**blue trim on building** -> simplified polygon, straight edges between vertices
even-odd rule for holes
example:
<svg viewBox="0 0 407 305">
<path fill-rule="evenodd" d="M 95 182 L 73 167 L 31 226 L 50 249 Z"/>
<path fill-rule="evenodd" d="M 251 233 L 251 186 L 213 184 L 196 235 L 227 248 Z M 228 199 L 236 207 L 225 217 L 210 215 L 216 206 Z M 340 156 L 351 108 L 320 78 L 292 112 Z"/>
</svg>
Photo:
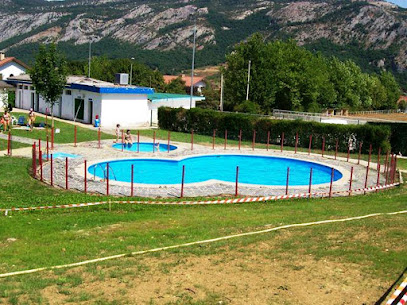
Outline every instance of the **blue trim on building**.
<svg viewBox="0 0 407 305">
<path fill-rule="evenodd" d="M 73 83 L 70 86 L 71 89 L 74 89 L 88 91 L 98 93 L 124 94 L 152 94 L 154 93 L 154 89 L 146 87 L 98 87 L 92 86 Z"/>
</svg>

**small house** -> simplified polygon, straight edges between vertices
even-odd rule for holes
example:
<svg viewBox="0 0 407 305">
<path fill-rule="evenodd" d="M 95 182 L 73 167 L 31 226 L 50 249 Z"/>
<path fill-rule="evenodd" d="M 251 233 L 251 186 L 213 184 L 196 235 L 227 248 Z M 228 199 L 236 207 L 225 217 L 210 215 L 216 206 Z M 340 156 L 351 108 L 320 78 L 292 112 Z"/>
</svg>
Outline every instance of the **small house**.
<svg viewBox="0 0 407 305">
<path fill-rule="evenodd" d="M 5 53 L 4 52 L 0 52 L 0 80 L 5 80 L 9 78 L 10 77 L 17 76 L 26 73 L 26 71 L 29 67 L 26 64 L 14 57 L 6 57 Z"/>
<path fill-rule="evenodd" d="M 182 76 L 168 75 L 164 75 L 164 81 L 167 85 L 168 84 L 172 81 L 180 77 L 185 84 L 185 92 L 188 93 L 190 92 L 191 84 L 191 76 L 187 76 L 184 74 L 180 75 Z M 203 90 L 206 86 L 206 84 L 203 77 L 194 76 L 193 79 L 193 92 L 194 94 L 202 96 L 203 94 Z"/>
</svg>

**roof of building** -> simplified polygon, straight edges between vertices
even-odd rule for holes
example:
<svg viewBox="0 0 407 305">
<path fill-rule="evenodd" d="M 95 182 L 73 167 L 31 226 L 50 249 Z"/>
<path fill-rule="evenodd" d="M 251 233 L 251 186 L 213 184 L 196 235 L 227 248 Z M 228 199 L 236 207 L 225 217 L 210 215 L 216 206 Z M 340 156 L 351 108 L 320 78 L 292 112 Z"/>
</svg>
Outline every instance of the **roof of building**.
<svg viewBox="0 0 407 305">
<path fill-rule="evenodd" d="M 155 92 L 153 88 L 133 86 L 134 85 L 121 85 L 108 82 L 91 78 L 84 76 L 76 76 L 72 75 L 67 77 L 67 88 L 75 89 L 93 92 L 98 93 L 108 93 L 131 94 L 151 94 Z M 13 83 L 31 83 L 31 79 L 29 75 L 25 74 L 17 76 L 9 77 L 6 82 Z"/>
<path fill-rule="evenodd" d="M 149 94 L 147 95 L 148 99 L 152 102 L 160 102 L 173 100 L 180 99 L 190 99 L 190 95 L 177 94 L 165 93 L 156 93 L 152 94 Z M 193 100 L 198 101 L 205 100 L 205 97 L 203 96 L 193 96 Z"/>
<path fill-rule="evenodd" d="M 401 97 L 400 95 L 399 101 L 403 101 L 401 100 L 406 101 L 407 101 L 407 96 L 402 95 Z"/>
<path fill-rule="evenodd" d="M 17 63 L 18 64 L 26 69 L 29 69 L 29 66 L 24 63 L 16 58 L 14 57 L 6 57 L 6 58 L 0 61 L 0 67 L 1 67 L 8 63 L 13 62 Z"/>
<path fill-rule="evenodd" d="M 179 76 L 185 82 L 185 86 L 188 87 L 192 86 L 191 85 L 191 78 L 190 76 L 182 75 L 177 76 L 175 75 L 164 75 L 163 78 L 164 78 L 164 82 L 168 84 L 169 83 L 175 79 L 177 79 Z M 194 86 L 198 83 L 202 81 L 203 81 L 204 78 L 202 77 L 194 76 L 193 78 Z"/>
<path fill-rule="evenodd" d="M 13 86 L 9 84 L 4 81 L 0 81 L 0 89 L 9 89 L 14 88 Z"/>
</svg>

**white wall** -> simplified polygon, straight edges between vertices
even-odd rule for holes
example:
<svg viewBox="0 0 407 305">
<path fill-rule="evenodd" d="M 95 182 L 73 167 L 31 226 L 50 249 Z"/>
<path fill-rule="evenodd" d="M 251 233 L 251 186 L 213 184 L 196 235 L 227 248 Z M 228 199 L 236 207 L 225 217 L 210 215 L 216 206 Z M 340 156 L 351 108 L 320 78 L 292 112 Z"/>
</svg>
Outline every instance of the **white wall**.
<svg viewBox="0 0 407 305">
<path fill-rule="evenodd" d="M 26 71 L 26 69 L 18 64 L 14 62 L 10 62 L 0 67 L 0 74 L 2 74 L 3 81 L 4 80 L 11 76 L 9 75 L 17 76 L 25 73 Z"/>
<path fill-rule="evenodd" d="M 150 122 L 151 113 L 148 104 L 147 95 L 125 94 L 102 94 L 102 107 L 100 119 L 101 119 L 101 126 L 106 127 L 114 127 L 118 124 L 125 128 L 129 127 L 147 126 Z"/>
</svg>

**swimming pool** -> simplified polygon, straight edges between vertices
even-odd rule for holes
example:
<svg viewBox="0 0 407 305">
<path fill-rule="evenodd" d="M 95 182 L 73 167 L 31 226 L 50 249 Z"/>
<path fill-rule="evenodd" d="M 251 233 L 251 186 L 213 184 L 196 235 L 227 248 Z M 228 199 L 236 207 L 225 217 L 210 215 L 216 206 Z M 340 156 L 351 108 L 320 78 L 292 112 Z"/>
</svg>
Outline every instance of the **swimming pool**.
<svg viewBox="0 0 407 305">
<path fill-rule="evenodd" d="M 142 142 L 140 143 L 135 143 L 129 146 L 130 145 L 125 145 L 124 150 L 128 151 L 137 152 L 137 151 L 144 152 L 153 152 L 153 143 L 150 143 Z M 159 144 L 159 152 L 167 152 L 168 150 L 168 145 L 166 144 Z M 113 148 L 122 150 L 123 143 L 117 143 L 113 145 Z M 177 146 L 170 145 L 169 148 L 170 151 L 177 149 Z M 156 152 L 158 148 L 158 143 L 156 143 L 154 147 L 154 151 Z"/>
<path fill-rule="evenodd" d="M 81 157 L 80 155 L 71 154 L 67 153 L 60 152 L 56 152 L 52 154 L 54 160 L 55 159 L 65 159 L 67 157 L 71 159 L 73 159 Z M 47 154 L 43 154 L 42 158 L 45 159 L 47 158 Z M 51 158 L 51 154 L 50 153 L 48 157 Z"/>
<path fill-rule="evenodd" d="M 181 183 L 182 166 L 185 165 L 185 183 L 193 183 L 202 182 L 214 179 L 229 182 L 235 182 L 236 176 L 236 166 L 239 166 L 239 183 L 259 185 L 273 185 L 280 186 L 286 184 L 287 172 L 287 167 L 290 167 L 290 172 L 289 185 L 308 185 L 309 181 L 310 167 L 313 169 L 312 183 L 316 184 L 329 183 L 331 178 L 331 168 L 327 166 L 315 163 L 294 159 L 264 156 L 250 155 L 207 155 L 190 157 L 179 160 L 157 159 L 143 159 L 117 160 L 109 162 L 109 179 L 125 182 L 131 182 L 131 165 L 134 165 L 134 173 L 133 178 L 134 183 L 168 185 Z M 106 174 L 106 162 L 91 165 L 88 169 L 90 174 L 103 178 Z M 334 181 L 341 179 L 343 175 L 338 170 L 334 170 Z"/>
</svg>

